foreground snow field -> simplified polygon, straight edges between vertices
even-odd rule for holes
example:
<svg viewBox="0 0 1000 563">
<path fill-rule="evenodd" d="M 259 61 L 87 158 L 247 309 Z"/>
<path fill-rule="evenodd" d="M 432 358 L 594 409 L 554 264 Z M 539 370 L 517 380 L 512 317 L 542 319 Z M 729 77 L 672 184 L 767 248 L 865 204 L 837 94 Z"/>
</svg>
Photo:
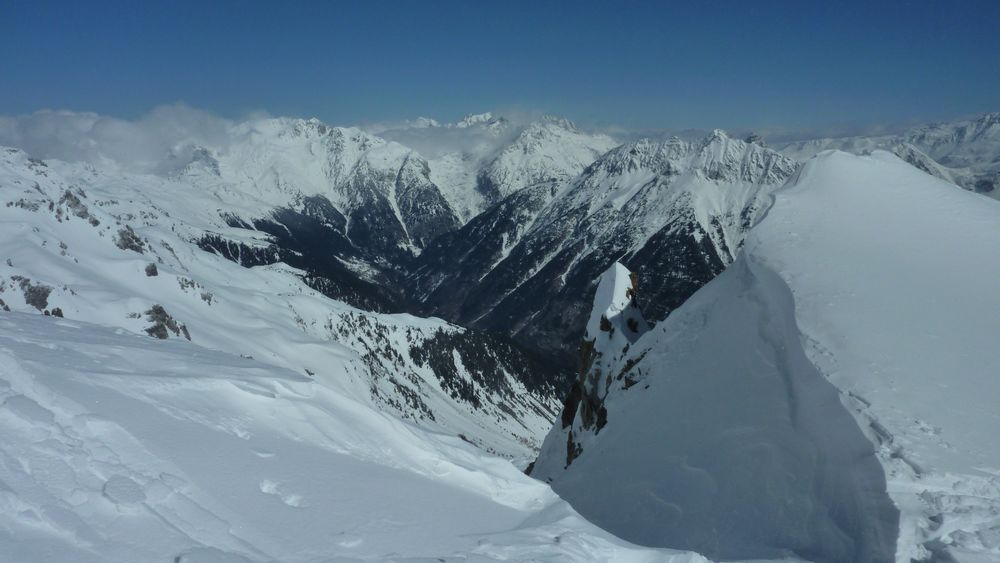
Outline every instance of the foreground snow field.
<svg viewBox="0 0 1000 563">
<path fill-rule="evenodd" d="M 377 411 L 294 372 L 176 340 L 158 341 L 121 330 L 37 315 L 5 313 L 0 322 L 0 561 L 302 561 L 441 557 L 445 560 L 546 559 L 705 562 L 700 556 L 634 547 L 585 522 L 546 486 L 525 476 L 507 460 L 490 457 L 460 439 L 427 432 Z"/>
<path fill-rule="evenodd" d="M 1000 331 L 1000 296 L 994 287 L 1000 272 L 1000 204 L 929 176 L 884 151 L 863 157 L 828 151 L 809 161 L 785 188 L 778 190 L 765 217 L 750 232 L 738 261 L 660 324 L 637 339 L 620 337 L 635 312 L 626 304 L 632 287 L 624 272 L 612 270 L 607 285 L 617 297 L 597 302 L 602 327 L 587 329 L 596 355 L 580 384 L 580 393 L 546 440 L 532 474 L 547 481 L 583 515 L 620 536 L 643 544 L 682 547 L 721 557 L 796 555 L 823 561 L 995 561 L 1000 559 L 1000 370 L 996 336 Z"/>
</svg>

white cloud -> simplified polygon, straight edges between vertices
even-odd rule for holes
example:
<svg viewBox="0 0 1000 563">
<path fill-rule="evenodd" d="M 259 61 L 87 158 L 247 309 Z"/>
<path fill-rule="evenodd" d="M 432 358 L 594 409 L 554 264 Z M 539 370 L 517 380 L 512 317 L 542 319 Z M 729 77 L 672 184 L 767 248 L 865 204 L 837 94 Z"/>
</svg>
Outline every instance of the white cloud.
<svg viewBox="0 0 1000 563">
<path fill-rule="evenodd" d="M 112 163 L 124 169 L 135 172 L 163 173 L 188 160 L 193 146 L 223 148 L 227 142 L 232 121 L 180 104 L 159 106 L 138 120 L 127 120 L 90 113 L 61 110 L 43 110 L 24 116 L 0 116 L 0 144 L 20 148 L 35 157 L 106 164 Z"/>
</svg>

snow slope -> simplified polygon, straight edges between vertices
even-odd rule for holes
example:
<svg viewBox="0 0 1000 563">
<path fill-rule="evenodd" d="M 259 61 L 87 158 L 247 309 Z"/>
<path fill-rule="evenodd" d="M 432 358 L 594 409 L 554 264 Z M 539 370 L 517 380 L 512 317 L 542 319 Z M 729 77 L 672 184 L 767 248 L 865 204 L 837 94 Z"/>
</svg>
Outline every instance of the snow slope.
<svg viewBox="0 0 1000 563">
<path fill-rule="evenodd" d="M 786 187 L 775 192 L 773 205 L 750 233 L 738 260 L 651 331 L 627 347 L 610 342 L 596 351 L 605 356 L 599 377 L 587 368 L 581 375 L 582 397 L 596 396 L 596 405 L 568 401 L 562 419 L 547 437 L 533 471 L 590 520 L 637 543 L 691 548 L 722 557 L 797 555 L 819 561 L 997 560 L 1000 555 L 1000 444 L 994 435 L 1000 419 L 995 335 L 1000 331 L 1000 300 L 992 282 L 1000 272 L 1000 205 L 918 171 L 888 152 L 877 151 L 867 158 L 829 151 L 809 161 Z M 605 408 L 602 424 L 582 414 Z"/>
<path fill-rule="evenodd" d="M 925 549 L 948 551 L 952 557 L 985 560 L 1000 559 L 1000 443 L 994 430 L 999 428 L 1000 360 L 994 337 L 1000 329 L 1000 297 L 992 281 L 1000 274 L 1000 205 L 909 168 L 888 152 L 876 151 L 871 157 L 859 158 L 836 152 L 822 154 L 803 169 L 796 185 L 778 194 L 766 220 L 753 231 L 747 251 L 778 273 L 791 289 L 803 345 L 812 363 L 840 390 L 863 427 L 876 442 L 889 480 L 889 491 L 902 512 L 899 559 L 922 556 Z"/>
<path fill-rule="evenodd" d="M 0 561 L 293 561 L 434 559 L 439 561 L 544 560 L 601 560 L 691 563 L 707 561 L 698 555 L 637 548 L 585 522 L 547 487 L 525 476 L 507 461 L 491 457 L 457 438 L 428 432 L 377 411 L 298 372 L 200 347 L 184 340 L 156 340 L 112 328 L 38 315 L 0 312 Z"/>
<path fill-rule="evenodd" d="M 207 235 L 216 234 L 237 242 L 236 251 L 263 257 L 275 252 L 263 232 L 228 226 L 219 215 L 220 200 L 196 184 L 150 175 L 105 173 L 89 165 L 33 160 L 17 149 L 1 149 L 0 162 L 0 309 L 53 314 L 165 338 L 186 338 L 202 346 L 246 356 L 311 377 L 336 391 L 442 432 L 461 434 L 485 449 L 513 457 L 529 456 L 549 425 L 555 408 L 552 385 L 544 380 L 550 371 L 503 341 L 434 319 L 369 313 L 332 300 L 304 283 L 304 273 L 283 263 L 265 259 L 262 264 L 247 268 L 197 244 Z"/>
<path fill-rule="evenodd" d="M 837 390 L 812 369 L 800 348 L 786 343 L 796 337 L 787 291 L 774 276 L 764 277 L 739 260 L 652 331 L 629 347 L 613 314 L 603 332 L 595 336 L 591 361 L 584 363 L 579 402 L 570 404 L 546 440 L 531 474 L 546 481 L 589 520 L 626 539 L 644 545 L 692 549 L 720 559 L 765 559 L 799 557 L 813 561 L 885 562 L 893 553 L 896 528 L 895 509 L 885 492 L 885 479 L 871 446 L 837 398 Z"/>
</svg>

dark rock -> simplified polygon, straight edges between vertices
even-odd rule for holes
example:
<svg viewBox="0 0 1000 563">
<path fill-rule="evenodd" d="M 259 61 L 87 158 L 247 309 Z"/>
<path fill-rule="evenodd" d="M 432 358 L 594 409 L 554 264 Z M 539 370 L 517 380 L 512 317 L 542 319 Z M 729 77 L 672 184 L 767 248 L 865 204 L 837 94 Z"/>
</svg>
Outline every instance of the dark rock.
<svg viewBox="0 0 1000 563">
<path fill-rule="evenodd" d="M 17 282 L 23 293 L 26 304 L 31 306 L 42 312 L 48 305 L 48 298 L 53 288 L 42 284 L 32 284 L 30 279 L 22 276 L 14 275 L 11 279 Z"/>
<path fill-rule="evenodd" d="M 185 325 L 178 323 L 160 304 L 154 304 L 151 308 L 144 313 L 149 321 L 153 324 L 145 329 L 146 333 L 155 338 L 162 339 L 167 339 L 171 333 L 177 336 L 183 335 L 187 340 L 191 340 L 190 335 Z"/>
<path fill-rule="evenodd" d="M 145 249 L 145 244 L 130 226 L 126 225 L 125 227 L 119 230 L 115 239 L 115 243 L 120 249 L 127 250 L 131 250 L 139 253 L 143 253 Z"/>
</svg>

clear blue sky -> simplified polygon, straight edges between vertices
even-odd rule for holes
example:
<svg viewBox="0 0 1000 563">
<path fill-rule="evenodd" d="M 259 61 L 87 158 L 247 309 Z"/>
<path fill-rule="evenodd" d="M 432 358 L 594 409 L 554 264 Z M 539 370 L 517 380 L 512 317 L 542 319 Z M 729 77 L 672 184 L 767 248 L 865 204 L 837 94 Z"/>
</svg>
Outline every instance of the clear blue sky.
<svg viewBox="0 0 1000 563">
<path fill-rule="evenodd" d="M 181 102 L 233 118 L 258 109 L 280 115 L 313 116 L 338 124 L 427 116 L 448 119 L 487 109 L 520 108 L 561 114 L 594 125 L 619 125 L 631 128 L 816 128 L 946 118 L 1000 109 L 1000 1 L 769 2 L 749 1 L 632 2 L 404 1 L 380 2 L 254 2 L 202 1 L 52 2 L 35 0 L 0 3 L 0 114 L 21 114 L 44 108 L 88 111 L 133 118 L 160 104 Z"/>
</svg>

